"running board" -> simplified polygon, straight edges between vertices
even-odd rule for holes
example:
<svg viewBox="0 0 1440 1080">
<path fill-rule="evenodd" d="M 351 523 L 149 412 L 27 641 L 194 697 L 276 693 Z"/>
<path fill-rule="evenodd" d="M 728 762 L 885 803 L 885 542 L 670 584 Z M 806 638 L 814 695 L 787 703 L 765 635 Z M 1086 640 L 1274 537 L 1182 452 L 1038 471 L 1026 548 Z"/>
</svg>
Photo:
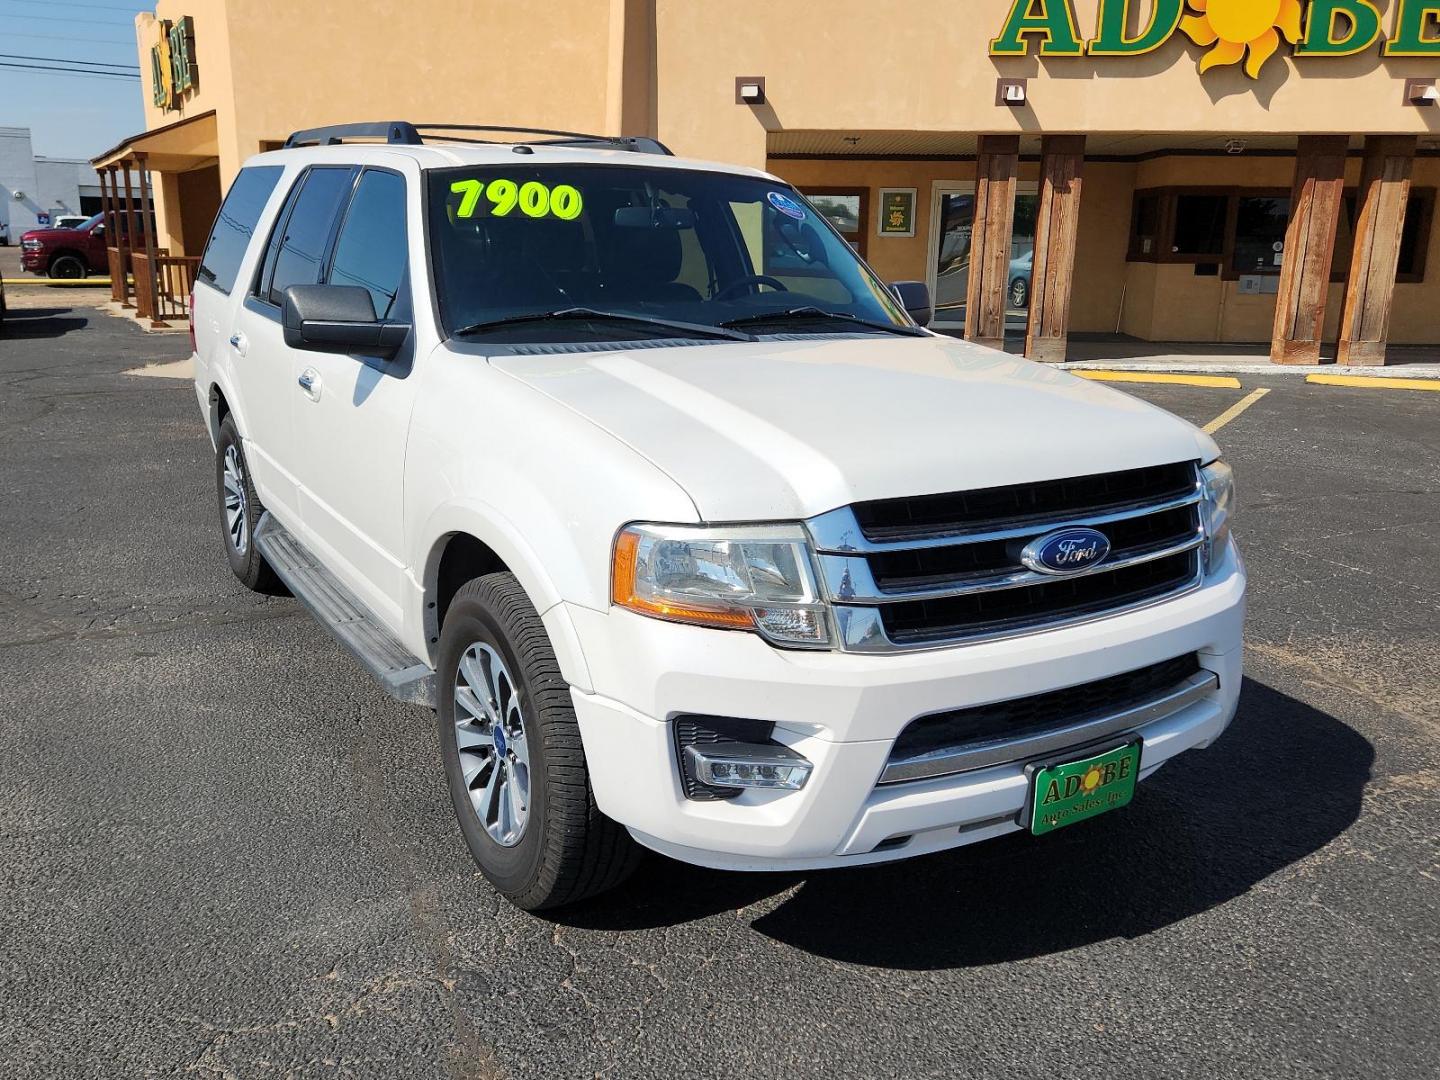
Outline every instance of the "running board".
<svg viewBox="0 0 1440 1080">
<path fill-rule="evenodd" d="M 254 537 L 258 551 L 292 593 L 380 682 L 390 696 L 404 703 L 436 707 L 435 671 L 414 655 L 371 613 L 367 607 L 266 510 L 256 527 Z"/>
</svg>

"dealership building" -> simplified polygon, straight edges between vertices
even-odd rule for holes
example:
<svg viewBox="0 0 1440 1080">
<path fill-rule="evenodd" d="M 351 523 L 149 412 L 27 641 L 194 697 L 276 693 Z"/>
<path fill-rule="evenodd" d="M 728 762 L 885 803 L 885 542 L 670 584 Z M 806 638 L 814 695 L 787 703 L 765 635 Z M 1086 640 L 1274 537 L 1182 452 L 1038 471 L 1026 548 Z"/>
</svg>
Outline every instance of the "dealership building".
<svg viewBox="0 0 1440 1080">
<path fill-rule="evenodd" d="M 1279 363 L 1383 364 L 1440 342 L 1440 231 L 1433 226 L 1440 175 L 1440 4 L 1408 0 L 910 0 L 906 3 L 650 0 L 551 0 L 545 4 L 419 0 L 415 2 L 165 0 L 136 19 L 147 129 L 94 159 L 101 171 L 144 168 L 157 206 L 157 243 L 175 258 L 198 257 L 225 187 L 248 155 L 279 146 L 292 130 L 365 119 L 513 125 L 657 137 L 677 154 L 763 167 L 800 187 L 887 280 L 927 280 L 936 299 L 936 326 L 1052 361 L 1077 340 L 1250 344 Z"/>
</svg>

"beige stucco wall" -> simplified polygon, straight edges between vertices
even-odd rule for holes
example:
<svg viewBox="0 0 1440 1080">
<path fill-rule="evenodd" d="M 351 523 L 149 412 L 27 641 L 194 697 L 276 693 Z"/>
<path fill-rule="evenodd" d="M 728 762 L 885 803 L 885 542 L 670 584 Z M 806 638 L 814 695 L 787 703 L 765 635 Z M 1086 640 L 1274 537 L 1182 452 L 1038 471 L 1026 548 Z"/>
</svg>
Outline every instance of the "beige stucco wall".
<svg viewBox="0 0 1440 1080">
<path fill-rule="evenodd" d="M 764 161 L 764 129 L 993 132 L 1220 132 L 1242 136 L 1296 132 L 1440 132 L 1440 110 L 1403 104 L 1403 79 L 1411 75 L 1440 76 L 1440 63 L 1432 59 L 1384 59 L 1377 47 L 1347 58 L 1295 58 L 1286 45 L 1254 81 L 1235 66 L 1198 74 L 1201 50 L 1179 35 L 1151 54 L 1129 58 L 991 58 L 988 45 L 1010 12 L 1011 0 L 912 0 L 902 5 L 877 4 L 872 0 L 828 0 L 821 16 L 812 4 L 788 0 L 732 0 L 724 4 L 698 4 L 690 0 L 656 0 L 658 37 L 658 134 L 682 153 L 703 153 L 756 164 Z M 736 75 L 766 76 L 768 105 L 754 109 L 733 104 Z M 996 77 L 1029 78 L 1029 104 L 1019 108 L 995 105 Z M 1093 34 L 1100 0 L 1073 0 L 1080 31 Z M 1387 30 L 1393 21 L 1396 0 L 1376 0 Z"/>
</svg>

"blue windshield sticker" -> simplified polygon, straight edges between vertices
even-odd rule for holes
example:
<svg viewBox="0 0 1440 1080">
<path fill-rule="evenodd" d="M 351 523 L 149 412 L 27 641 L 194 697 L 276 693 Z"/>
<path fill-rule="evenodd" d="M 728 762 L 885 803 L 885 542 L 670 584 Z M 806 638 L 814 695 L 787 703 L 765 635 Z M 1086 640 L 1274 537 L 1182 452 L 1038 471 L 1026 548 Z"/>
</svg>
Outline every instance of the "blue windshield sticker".
<svg viewBox="0 0 1440 1080">
<path fill-rule="evenodd" d="M 770 192 L 767 199 L 776 210 L 796 220 L 803 221 L 807 216 L 805 209 L 793 199 L 780 192 Z"/>
</svg>

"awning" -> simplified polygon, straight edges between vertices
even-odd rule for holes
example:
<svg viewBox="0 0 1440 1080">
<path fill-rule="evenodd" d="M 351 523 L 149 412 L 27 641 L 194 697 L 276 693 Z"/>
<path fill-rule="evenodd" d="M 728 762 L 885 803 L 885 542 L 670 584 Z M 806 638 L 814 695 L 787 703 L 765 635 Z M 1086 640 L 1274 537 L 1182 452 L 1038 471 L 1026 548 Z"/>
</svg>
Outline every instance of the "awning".
<svg viewBox="0 0 1440 1080">
<path fill-rule="evenodd" d="M 108 166 L 133 164 L 137 155 L 144 155 L 147 169 L 164 172 L 182 172 L 218 163 L 218 140 L 216 114 L 211 110 L 131 137 L 92 159 L 90 164 L 98 170 Z"/>
</svg>

